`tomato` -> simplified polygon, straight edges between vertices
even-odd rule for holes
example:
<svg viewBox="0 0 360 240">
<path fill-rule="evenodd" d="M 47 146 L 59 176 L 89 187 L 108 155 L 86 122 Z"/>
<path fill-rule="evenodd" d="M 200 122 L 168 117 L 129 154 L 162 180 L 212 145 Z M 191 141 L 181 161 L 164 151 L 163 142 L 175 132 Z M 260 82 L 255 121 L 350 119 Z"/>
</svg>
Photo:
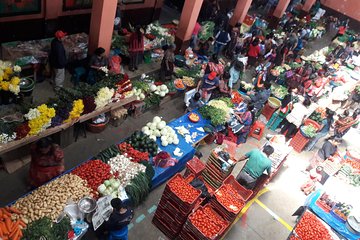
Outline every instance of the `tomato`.
<svg viewBox="0 0 360 240">
<path fill-rule="evenodd" d="M 295 229 L 295 231 L 300 238 L 300 239 L 305 240 L 331 240 L 332 238 L 327 229 L 322 223 L 315 215 L 310 212 L 306 212 L 301 219 L 297 225 Z M 295 237 L 291 239 L 297 239 Z"/>
<path fill-rule="evenodd" d="M 177 176 L 167 183 L 172 192 L 177 196 L 183 201 L 188 203 L 192 203 L 199 197 L 200 193 L 193 187 L 182 178 L 183 177 Z"/>
</svg>

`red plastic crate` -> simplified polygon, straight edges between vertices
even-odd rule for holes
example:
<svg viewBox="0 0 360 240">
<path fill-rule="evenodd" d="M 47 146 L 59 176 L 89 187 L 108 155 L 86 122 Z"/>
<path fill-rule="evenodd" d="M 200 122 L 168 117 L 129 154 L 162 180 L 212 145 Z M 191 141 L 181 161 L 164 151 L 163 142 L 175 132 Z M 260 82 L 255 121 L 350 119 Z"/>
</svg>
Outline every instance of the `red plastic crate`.
<svg viewBox="0 0 360 240">
<path fill-rule="evenodd" d="M 189 172 L 190 173 L 194 174 L 195 177 L 198 177 L 205 168 L 205 163 L 202 162 L 199 158 L 195 157 L 194 158 L 187 162 L 186 167 Z"/>
<path fill-rule="evenodd" d="M 266 119 L 267 120 L 269 120 L 273 114 L 276 110 L 277 109 L 273 108 L 267 103 L 264 107 L 261 113 Z"/>
<path fill-rule="evenodd" d="M 294 137 L 292 139 L 290 143 L 290 146 L 292 146 L 294 150 L 298 152 L 299 153 L 302 151 L 309 141 L 309 139 L 303 136 L 299 130 Z"/>
<path fill-rule="evenodd" d="M 191 214 L 189 216 L 188 220 L 185 225 L 185 229 L 187 229 L 191 231 L 198 239 L 219 239 L 224 235 L 225 229 L 227 229 L 230 224 L 229 222 L 224 219 L 215 211 L 213 209 L 210 204 L 208 204 L 202 207 L 201 206 Z M 207 207 L 210 207 L 215 215 L 219 216 L 217 217 L 219 218 L 225 222 L 225 224 L 216 235 L 211 238 L 206 238 L 208 237 L 204 236 L 200 229 L 198 229 L 196 225 L 194 225 L 190 219 L 191 216 L 195 214 L 197 210 L 203 210 Z"/>
<path fill-rule="evenodd" d="M 232 185 L 234 189 L 238 192 L 244 202 L 248 201 L 251 196 L 253 193 L 254 192 L 246 188 L 239 184 L 233 175 L 229 175 L 224 181 L 224 184 L 228 184 Z"/>
<path fill-rule="evenodd" d="M 194 196 L 194 201 L 189 203 L 187 202 L 185 202 L 178 196 L 173 192 L 172 191 L 168 184 L 176 178 L 178 178 L 178 177 L 182 179 L 186 182 L 186 181 L 178 172 L 175 176 L 170 179 L 166 185 L 164 192 L 164 193 L 167 192 L 169 196 L 174 196 L 175 199 L 174 200 L 184 207 L 186 208 L 187 207 L 193 206 L 193 204 L 197 201 L 201 194 L 201 190 L 197 189 L 193 187 L 188 183 L 189 186 L 198 192 L 198 195 L 196 196 Z"/>
<path fill-rule="evenodd" d="M 164 233 L 164 235 L 165 235 L 171 239 L 174 239 L 178 234 L 178 232 L 173 231 L 171 226 L 170 226 L 165 222 L 162 220 L 155 217 L 154 217 L 152 221 L 152 222 L 160 231 Z"/>
</svg>

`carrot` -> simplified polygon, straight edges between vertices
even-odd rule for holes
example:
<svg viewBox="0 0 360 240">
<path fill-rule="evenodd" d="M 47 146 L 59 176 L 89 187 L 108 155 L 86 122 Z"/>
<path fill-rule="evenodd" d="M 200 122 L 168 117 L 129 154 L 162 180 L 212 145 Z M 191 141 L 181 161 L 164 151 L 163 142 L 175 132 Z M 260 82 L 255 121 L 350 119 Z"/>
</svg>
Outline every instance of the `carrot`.
<svg viewBox="0 0 360 240">
<path fill-rule="evenodd" d="M 11 232 L 13 232 L 19 228 L 19 221 L 21 220 L 17 220 L 17 221 L 12 223 L 12 227 Z"/>
<path fill-rule="evenodd" d="M 8 209 L 7 210 L 12 213 L 18 214 L 18 215 L 22 213 L 17 209 L 13 207 L 8 207 Z"/>
<path fill-rule="evenodd" d="M 19 229 L 16 230 L 18 231 L 12 232 L 14 233 L 9 236 L 9 237 L 14 240 L 20 239 L 21 230 Z"/>
<path fill-rule="evenodd" d="M 3 216 L 3 212 L 1 207 L 0 209 L 0 218 L 4 217 Z"/>
<path fill-rule="evenodd" d="M 10 219 L 8 218 L 6 218 L 5 221 L 5 225 L 9 233 L 11 232 L 12 227 L 12 223 Z"/>
<path fill-rule="evenodd" d="M 24 221 L 19 219 L 19 225 L 25 228 L 26 226 L 25 222 Z"/>
<path fill-rule="evenodd" d="M 4 237 L 4 235 L 2 229 L 0 227 L 0 239 Z"/>
<path fill-rule="evenodd" d="M 4 235 L 6 235 L 10 232 L 9 231 L 6 226 L 5 223 L 6 222 L 0 222 L 0 228 L 1 228 Z"/>
<path fill-rule="evenodd" d="M 5 209 L 3 209 L 2 213 L 3 211 L 3 218 L 7 217 L 10 218 L 11 218 L 11 213 L 9 212 Z"/>
</svg>

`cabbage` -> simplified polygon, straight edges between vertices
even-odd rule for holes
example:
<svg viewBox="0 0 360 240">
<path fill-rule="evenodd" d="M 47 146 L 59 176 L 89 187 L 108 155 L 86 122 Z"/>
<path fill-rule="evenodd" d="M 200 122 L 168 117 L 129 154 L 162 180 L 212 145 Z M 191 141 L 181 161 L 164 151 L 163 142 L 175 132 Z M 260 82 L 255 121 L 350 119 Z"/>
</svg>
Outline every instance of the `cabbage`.
<svg viewBox="0 0 360 240">
<path fill-rule="evenodd" d="M 105 192 L 106 188 L 107 187 L 103 184 L 99 185 L 98 189 L 97 189 L 100 194 L 103 194 Z"/>
<path fill-rule="evenodd" d="M 107 187 L 111 185 L 111 182 L 109 180 L 105 180 L 104 183 L 105 186 Z"/>
<path fill-rule="evenodd" d="M 150 89 L 152 92 L 156 91 L 157 88 L 156 85 L 152 84 L 150 87 Z"/>
<path fill-rule="evenodd" d="M 160 88 L 161 91 L 166 91 L 168 89 L 166 85 L 161 85 Z"/>
<path fill-rule="evenodd" d="M 117 180 L 113 182 L 115 183 L 112 184 L 113 189 L 116 190 L 119 188 L 120 184 L 121 183 Z"/>
</svg>

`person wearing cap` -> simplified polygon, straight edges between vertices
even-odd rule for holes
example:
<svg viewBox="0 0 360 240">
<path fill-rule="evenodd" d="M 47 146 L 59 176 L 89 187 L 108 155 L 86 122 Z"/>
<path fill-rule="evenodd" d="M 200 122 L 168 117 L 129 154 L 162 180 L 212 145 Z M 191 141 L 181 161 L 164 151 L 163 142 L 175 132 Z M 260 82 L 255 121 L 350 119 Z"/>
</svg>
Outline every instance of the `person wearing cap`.
<svg viewBox="0 0 360 240">
<path fill-rule="evenodd" d="M 254 149 L 247 153 L 242 157 L 237 162 L 248 160 L 247 161 L 243 168 L 238 175 L 236 179 L 239 183 L 248 189 L 252 189 L 255 187 L 258 177 L 259 179 L 265 170 L 270 177 L 272 163 L 269 157 L 274 151 L 273 147 L 269 145 L 265 145 L 262 151 L 258 149 Z"/>
<path fill-rule="evenodd" d="M 202 99 L 204 102 L 208 102 L 209 98 L 210 99 L 212 91 L 219 86 L 219 79 L 217 76 L 216 72 L 211 72 L 211 73 L 204 75 L 204 76 L 201 82 L 200 80 L 197 87 L 197 91 L 198 91 L 201 93 Z"/>
<path fill-rule="evenodd" d="M 110 216 L 108 220 L 109 221 L 104 222 L 96 231 L 96 235 L 97 235 L 99 239 L 105 239 L 105 233 L 108 232 L 110 236 L 113 235 L 120 239 L 127 240 L 128 238 L 128 225 L 131 221 L 133 219 L 134 213 L 133 209 L 129 208 L 122 200 L 118 198 L 113 198 L 110 203 L 113 208 L 113 211 Z"/>
<path fill-rule="evenodd" d="M 51 48 L 49 60 L 50 60 L 50 65 L 52 68 L 54 72 L 54 77 L 55 89 L 57 89 L 63 87 L 64 82 L 65 78 L 65 67 L 67 63 L 66 54 L 65 49 L 62 42 L 63 39 L 66 35 L 67 34 L 60 30 L 55 33 L 55 37 L 52 41 L 51 44 Z"/>
</svg>

